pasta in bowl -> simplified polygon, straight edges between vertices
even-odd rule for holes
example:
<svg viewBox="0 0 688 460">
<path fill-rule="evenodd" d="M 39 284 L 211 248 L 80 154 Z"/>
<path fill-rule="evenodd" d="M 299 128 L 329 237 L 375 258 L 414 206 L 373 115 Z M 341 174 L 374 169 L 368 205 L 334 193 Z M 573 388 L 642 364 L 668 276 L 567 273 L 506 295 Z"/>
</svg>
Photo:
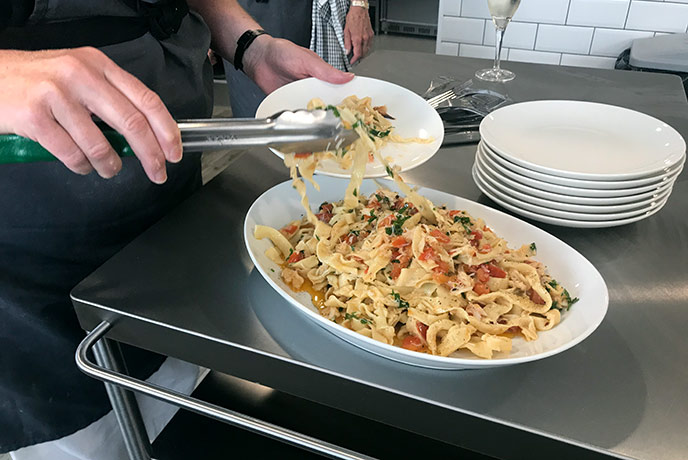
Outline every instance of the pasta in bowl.
<svg viewBox="0 0 688 460">
<path fill-rule="evenodd" d="M 246 245 L 257 268 L 270 284 L 298 310 L 330 332 L 362 348 L 388 358 L 425 367 L 450 369 L 477 368 L 511 364 L 543 358 L 562 351 L 581 341 L 595 329 L 606 313 L 607 291 L 601 276 L 585 258 L 556 238 L 517 219 L 478 204 L 426 188 L 417 192 L 433 209 L 434 222 L 391 182 L 387 191 L 372 181 L 363 181 L 358 192 L 361 199 L 359 208 L 349 209 L 342 200 L 346 183 L 321 177 L 320 191 L 308 190 L 310 201 L 325 204 L 316 215 L 329 222 L 313 225 L 310 220 L 296 218 L 304 212 L 289 183 L 280 184 L 260 197 L 249 211 L 245 224 Z M 255 225 L 265 225 L 281 235 L 287 243 L 279 250 L 269 238 L 257 239 L 254 235 Z M 566 309 L 574 300 L 562 286 L 566 286 L 582 300 L 561 316 L 559 309 Z M 538 262 L 533 261 L 532 241 L 537 244 Z M 258 237 L 272 232 L 258 227 Z M 556 277 L 556 283 L 544 269 L 545 264 Z M 520 243 L 519 249 L 510 249 L 506 243 Z"/>
</svg>

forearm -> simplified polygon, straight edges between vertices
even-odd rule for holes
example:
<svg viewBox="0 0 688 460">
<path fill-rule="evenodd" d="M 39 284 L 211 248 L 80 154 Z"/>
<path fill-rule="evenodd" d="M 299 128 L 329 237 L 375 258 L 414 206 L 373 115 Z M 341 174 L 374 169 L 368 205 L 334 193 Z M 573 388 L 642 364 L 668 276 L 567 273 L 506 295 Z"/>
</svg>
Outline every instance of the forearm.
<svg viewBox="0 0 688 460">
<path fill-rule="evenodd" d="M 223 57 L 233 62 L 237 41 L 241 35 L 247 30 L 260 28 L 259 24 L 240 6 L 236 0 L 188 0 L 189 6 L 203 17 L 210 29 L 212 38 L 212 46 L 215 51 Z"/>
</svg>

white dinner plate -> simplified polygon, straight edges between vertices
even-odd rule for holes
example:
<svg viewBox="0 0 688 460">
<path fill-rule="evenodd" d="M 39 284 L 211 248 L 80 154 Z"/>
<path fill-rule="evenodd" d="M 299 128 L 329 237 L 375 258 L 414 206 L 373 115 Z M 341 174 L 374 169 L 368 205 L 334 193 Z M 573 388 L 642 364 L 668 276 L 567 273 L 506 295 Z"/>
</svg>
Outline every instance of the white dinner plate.
<svg viewBox="0 0 688 460">
<path fill-rule="evenodd" d="M 673 128 L 662 121 L 645 114 L 628 109 L 604 104 L 579 101 L 531 101 L 499 108 L 485 117 L 480 126 L 481 139 L 492 149 L 511 161 L 529 169 L 562 177 L 589 180 L 628 180 L 655 175 L 681 161 L 685 157 L 686 145 L 680 134 Z"/>
<path fill-rule="evenodd" d="M 549 199 L 544 199 L 536 197 L 509 187 L 500 182 L 478 168 L 476 168 L 476 174 L 488 185 L 492 188 L 516 199 L 535 205 L 566 211 L 581 213 L 614 213 L 632 210 L 642 208 L 667 196 L 673 188 L 671 187 L 663 192 L 650 197 L 644 200 L 627 204 L 609 205 L 589 205 L 562 203 Z"/>
<path fill-rule="evenodd" d="M 476 170 L 475 173 L 478 179 L 482 181 L 482 185 L 494 195 L 504 201 L 521 209 L 537 213 L 545 216 L 582 221 L 609 221 L 630 218 L 642 214 L 646 214 L 655 208 L 663 206 L 664 202 L 668 199 L 668 195 L 654 201 L 640 208 L 626 211 L 611 213 L 587 213 L 567 211 L 530 203 L 503 192 L 492 186 L 480 176 L 480 172 Z"/>
<path fill-rule="evenodd" d="M 666 199 L 661 206 L 656 207 L 647 213 L 625 219 L 612 220 L 608 221 L 585 221 L 569 219 L 565 219 L 548 216 L 526 210 L 508 203 L 497 197 L 487 189 L 474 168 L 473 173 L 474 180 L 479 189 L 488 197 L 501 206 L 523 216 L 536 221 L 559 226 L 577 228 L 605 228 L 625 225 L 642 220 L 656 213 L 666 204 Z"/>
<path fill-rule="evenodd" d="M 528 169 L 511 162 L 492 150 L 485 144 L 481 142 L 478 147 L 482 150 L 483 154 L 496 162 L 502 166 L 518 174 L 537 180 L 559 185 L 589 189 L 605 190 L 610 189 L 625 189 L 647 185 L 656 185 L 661 182 L 667 177 L 671 177 L 682 168 L 685 162 L 685 158 L 678 163 L 669 168 L 662 170 L 659 174 L 638 179 L 613 181 L 597 181 L 574 179 L 539 172 Z"/>
<path fill-rule="evenodd" d="M 283 110 L 292 110 L 305 108 L 310 100 L 317 97 L 321 99 L 327 104 L 337 105 L 348 96 L 355 95 L 360 98 L 371 97 L 374 106 L 386 105 L 388 113 L 396 119 L 391 120 L 395 133 L 403 137 L 433 138 L 433 142 L 427 144 L 415 143 L 388 143 L 380 152 L 384 158 L 391 158 L 390 162 L 398 166 L 404 171 L 417 167 L 431 158 L 440 148 L 444 135 L 443 123 L 437 112 L 420 96 L 407 89 L 392 83 L 371 78 L 357 76 L 351 81 L 341 85 L 332 84 L 312 78 L 295 81 L 282 87 L 268 95 L 259 106 L 256 113 L 256 118 L 264 118 Z M 351 171 L 340 168 L 334 160 L 324 160 L 315 172 L 336 177 L 350 177 Z M 365 176 L 369 178 L 386 176 L 385 167 L 376 160 L 367 164 Z M 270 149 L 277 155 L 283 158 L 283 154 L 275 149 Z"/>
<path fill-rule="evenodd" d="M 483 205 L 438 191 L 421 187 L 418 192 L 438 204 L 445 204 L 452 208 L 465 210 L 476 217 L 482 217 L 497 234 L 506 239 L 512 248 L 535 242 L 538 248 L 538 259 L 548 266 L 549 273 L 568 289 L 572 296 L 579 297 L 580 301 L 562 316 L 562 322 L 551 330 L 539 332 L 537 341 L 527 342 L 521 338 L 514 338 L 512 353 L 498 356 L 491 360 L 480 359 L 463 349 L 446 358 L 415 352 L 376 341 L 337 324 L 320 315 L 307 293 L 292 291 L 280 278 L 280 267 L 263 254 L 272 244 L 267 240 L 256 240 L 253 235 L 256 223 L 280 228 L 304 213 L 298 194 L 291 187 L 291 182 L 285 182 L 268 190 L 256 200 L 248 211 L 244 224 L 244 236 L 247 250 L 257 269 L 270 285 L 299 312 L 331 333 L 364 350 L 385 358 L 417 366 L 440 369 L 486 368 L 516 364 L 542 359 L 564 351 L 578 344 L 593 332 L 602 321 L 607 311 L 608 293 L 604 280 L 594 266 L 578 252 L 560 240 L 538 228 L 506 214 Z M 321 191 L 316 191 L 308 183 L 308 195 L 311 203 L 342 200 L 348 181 L 323 177 L 318 180 Z M 365 180 L 360 189 L 365 195 L 374 192 L 378 187 L 374 181 Z M 397 190 L 393 183 L 385 182 L 391 189 Z M 284 308 L 281 304 L 273 308 Z"/>
<path fill-rule="evenodd" d="M 487 175 L 506 187 L 543 199 L 563 203 L 590 205 L 634 204 L 652 198 L 656 198 L 663 193 L 671 189 L 673 185 L 673 181 L 663 185 L 657 189 L 634 195 L 615 197 L 580 197 L 555 193 L 541 190 L 520 183 L 511 179 L 505 175 L 501 175 L 496 171 L 488 166 L 477 156 L 475 166 L 483 175 Z"/>
<path fill-rule="evenodd" d="M 497 171 L 499 176 L 505 176 L 523 184 L 537 189 L 567 195 L 581 197 L 616 197 L 636 195 L 646 192 L 654 191 L 672 184 L 674 180 L 681 171 L 681 168 L 670 176 L 664 178 L 660 183 L 624 189 L 602 190 L 577 188 L 548 183 L 527 177 L 506 169 L 478 150 L 476 157 L 484 164 Z"/>
</svg>

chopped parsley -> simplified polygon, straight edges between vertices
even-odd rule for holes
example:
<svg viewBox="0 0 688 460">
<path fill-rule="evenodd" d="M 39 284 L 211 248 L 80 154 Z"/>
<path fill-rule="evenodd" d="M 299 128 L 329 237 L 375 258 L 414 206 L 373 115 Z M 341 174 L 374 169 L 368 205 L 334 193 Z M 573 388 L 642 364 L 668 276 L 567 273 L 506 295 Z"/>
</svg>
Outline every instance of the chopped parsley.
<svg viewBox="0 0 688 460">
<path fill-rule="evenodd" d="M 370 214 L 370 218 L 368 219 L 368 223 L 371 223 L 378 218 L 374 213 L 374 210 L 371 210 Z"/>
<path fill-rule="evenodd" d="M 553 280 L 548 283 L 551 287 L 556 289 L 558 285 L 558 282 L 555 280 Z"/>
<path fill-rule="evenodd" d="M 379 194 L 375 194 L 375 196 L 378 202 L 381 203 L 385 203 L 389 205 L 390 203 L 390 201 L 388 197 L 384 195 Z"/>
<path fill-rule="evenodd" d="M 344 308 L 342 307 L 338 307 L 338 311 L 341 312 L 345 311 L 344 310 Z"/>
<path fill-rule="evenodd" d="M 535 243 L 533 243 L 535 242 L 531 243 L 529 247 L 532 252 L 536 252 L 537 251 L 537 247 Z"/>
<path fill-rule="evenodd" d="M 381 131 L 379 131 L 373 128 L 369 128 L 369 133 L 376 137 L 381 138 L 388 136 L 390 134 L 391 130 Z"/>
<path fill-rule="evenodd" d="M 392 169 L 388 166 L 385 166 L 386 171 L 389 176 L 393 178 L 394 177 L 394 173 Z"/>
<path fill-rule="evenodd" d="M 355 252 L 355 248 L 354 245 L 350 245 L 350 248 L 352 252 Z"/>
<path fill-rule="evenodd" d="M 569 309 L 573 304 L 574 304 L 579 301 L 579 298 L 571 298 L 570 294 L 569 293 L 566 289 L 563 289 L 563 295 L 568 304 Z"/>
<path fill-rule="evenodd" d="M 363 324 L 372 324 L 372 321 L 368 319 L 364 318 L 360 318 L 356 315 L 355 311 L 354 313 L 346 313 L 345 316 L 345 320 L 350 320 L 354 319 L 358 320 Z"/>
<path fill-rule="evenodd" d="M 332 105 L 328 105 L 326 108 L 326 110 L 331 110 L 336 117 L 340 117 L 340 114 L 336 106 Z"/>
<path fill-rule="evenodd" d="M 454 216 L 454 222 L 457 223 L 461 223 L 467 233 L 470 233 L 471 231 L 470 227 L 471 223 L 470 218 L 467 216 L 460 216 L 456 215 L 458 216 Z"/>
<path fill-rule="evenodd" d="M 360 126 L 363 126 L 363 122 L 362 124 L 361 120 L 357 120 L 352 126 L 352 129 L 354 129 Z"/>
<path fill-rule="evenodd" d="M 285 259 L 285 260 L 289 260 L 289 259 L 292 255 L 294 252 L 293 248 L 291 249 L 290 250 L 289 254 Z"/>
<path fill-rule="evenodd" d="M 392 259 L 391 262 L 392 263 L 400 263 L 400 260 L 396 259 Z"/>
<path fill-rule="evenodd" d="M 354 196 L 357 196 L 358 195 L 357 190 L 358 189 L 354 188 L 353 193 Z"/>
<path fill-rule="evenodd" d="M 272 272 L 274 272 L 276 271 L 272 268 L 270 268 L 271 273 Z"/>
<path fill-rule="evenodd" d="M 405 216 L 402 214 L 397 214 L 396 219 L 392 222 L 392 226 L 385 229 L 386 232 L 389 236 L 393 234 L 399 236 L 404 232 L 402 227 L 405 221 L 409 219 L 412 216 Z"/>
<path fill-rule="evenodd" d="M 355 235 L 355 236 L 359 236 L 360 234 L 360 230 L 350 230 L 349 233 Z"/>
<path fill-rule="evenodd" d="M 392 296 L 397 303 L 399 303 L 397 307 L 402 309 L 403 310 L 408 310 L 409 306 L 409 303 L 401 298 L 399 293 L 392 291 Z"/>
</svg>

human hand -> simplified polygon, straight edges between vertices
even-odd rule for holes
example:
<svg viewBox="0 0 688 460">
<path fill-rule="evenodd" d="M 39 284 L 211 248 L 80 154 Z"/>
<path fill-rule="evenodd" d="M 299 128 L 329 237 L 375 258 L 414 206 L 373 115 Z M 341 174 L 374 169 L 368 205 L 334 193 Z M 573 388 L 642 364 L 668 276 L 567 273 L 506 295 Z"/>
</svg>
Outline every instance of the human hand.
<svg viewBox="0 0 688 460">
<path fill-rule="evenodd" d="M 331 66 L 324 61 L 314 52 L 286 40 L 274 38 L 267 35 L 260 35 L 247 50 L 243 60 L 245 73 L 267 94 L 290 82 L 309 77 L 314 77 L 331 83 L 340 84 L 350 81 L 355 75 L 340 71 Z"/>
<path fill-rule="evenodd" d="M 371 46 L 374 35 L 368 10 L 362 7 L 356 6 L 351 6 L 345 20 L 344 37 L 344 43 L 347 54 L 350 54 L 353 45 L 353 55 L 351 59 L 351 64 L 353 64 L 368 54 Z"/>
<path fill-rule="evenodd" d="M 95 169 L 100 176 L 111 179 L 122 168 L 122 161 L 91 118 L 94 114 L 124 136 L 140 161 L 148 177 L 155 183 L 163 183 L 167 179 L 165 161 L 178 162 L 182 156 L 181 136 L 177 125 L 158 96 L 133 76 L 122 69 L 101 52 L 93 48 L 29 52 L 0 50 L 0 133 L 15 133 L 38 142 L 75 173 L 86 174 Z"/>
</svg>

